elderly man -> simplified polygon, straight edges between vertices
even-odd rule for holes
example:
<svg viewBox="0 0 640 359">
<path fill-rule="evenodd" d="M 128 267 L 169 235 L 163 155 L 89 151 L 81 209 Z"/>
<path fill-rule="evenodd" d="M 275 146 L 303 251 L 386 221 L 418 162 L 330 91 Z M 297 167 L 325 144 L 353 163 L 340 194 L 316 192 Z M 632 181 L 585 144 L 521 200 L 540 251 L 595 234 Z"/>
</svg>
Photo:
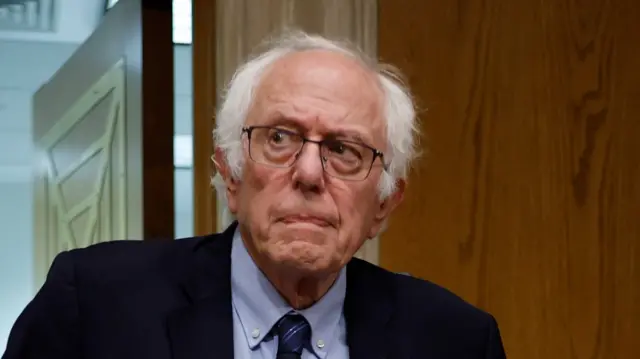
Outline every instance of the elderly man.
<svg viewBox="0 0 640 359">
<path fill-rule="evenodd" d="M 497 325 L 492 316 L 470 305 L 444 289 L 428 282 L 387 271 L 352 257 L 367 239 L 375 237 L 383 228 L 390 214 L 402 199 L 407 171 L 414 153 L 415 116 L 411 97 L 396 78 L 355 50 L 320 37 L 297 33 L 277 39 L 268 50 L 240 67 L 228 87 L 217 118 L 215 162 L 218 170 L 217 186 L 237 220 L 222 234 L 170 242 L 117 241 L 59 254 L 45 284 L 14 325 L 5 359 L 48 358 L 132 359 L 277 358 L 357 358 L 499 359 L 505 357 Z"/>
</svg>

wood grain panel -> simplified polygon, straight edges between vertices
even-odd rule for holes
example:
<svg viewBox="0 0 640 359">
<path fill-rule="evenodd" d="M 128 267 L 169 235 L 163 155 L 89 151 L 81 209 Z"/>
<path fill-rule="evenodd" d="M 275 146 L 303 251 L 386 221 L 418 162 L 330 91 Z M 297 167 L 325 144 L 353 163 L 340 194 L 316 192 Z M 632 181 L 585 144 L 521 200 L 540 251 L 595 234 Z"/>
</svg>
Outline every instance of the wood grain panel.
<svg viewBox="0 0 640 359">
<path fill-rule="evenodd" d="M 216 195 L 211 185 L 214 169 L 211 159 L 213 152 L 213 141 L 212 134 L 214 127 L 214 121 L 216 102 L 216 56 L 217 52 L 216 25 L 216 12 L 217 0 L 193 0 L 193 92 L 194 96 L 193 113 L 193 153 L 194 223 L 194 234 L 198 236 L 216 232 L 217 227 L 216 204 Z"/>
<path fill-rule="evenodd" d="M 640 2 L 634 0 L 482 1 L 384 1 L 379 1 L 379 56 L 404 70 L 422 108 L 423 143 L 429 150 L 416 164 L 403 205 L 393 217 L 389 231 L 382 236 L 380 256 L 382 266 L 431 279 L 497 315 L 510 358 L 640 358 L 640 229 L 640 35 Z"/>
</svg>

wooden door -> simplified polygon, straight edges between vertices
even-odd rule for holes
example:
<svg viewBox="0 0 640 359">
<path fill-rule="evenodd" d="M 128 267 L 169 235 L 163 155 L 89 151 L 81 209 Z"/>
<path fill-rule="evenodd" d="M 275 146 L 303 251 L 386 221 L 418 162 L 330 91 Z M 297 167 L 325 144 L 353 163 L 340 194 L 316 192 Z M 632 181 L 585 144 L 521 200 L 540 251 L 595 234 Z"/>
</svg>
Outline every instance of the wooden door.
<svg viewBox="0 0 640 359">
<path fill-rule="evenodd" d="M 379 56 L 404 70 L 422 108 L 423 145 L 428 149 L 413 171 L 404 201 L 381 240 L 380 257 L 382 266 L 433 280 L 498 316 L 508 356 L 521 359 L 628 359 L 640 357 L 640 165 L 640 4 L 637 0 L 477 1 L 432 1 L 398 0 L 379 2 Z"/>
<path fill-rule="evenodd" d="M 120 2 L 108 12 L 99 26 L 50 80 L 34 96 L 34 141 L 38 156 L 35 174 L 35 241 L 36 287 L 40 286 L 53 257 L 61 251 L 109 240 L 155 238 L 172 239 L 174 234 L 173 175 L 173 57 L 171 1 L 124 0 Z"/>
</svg>

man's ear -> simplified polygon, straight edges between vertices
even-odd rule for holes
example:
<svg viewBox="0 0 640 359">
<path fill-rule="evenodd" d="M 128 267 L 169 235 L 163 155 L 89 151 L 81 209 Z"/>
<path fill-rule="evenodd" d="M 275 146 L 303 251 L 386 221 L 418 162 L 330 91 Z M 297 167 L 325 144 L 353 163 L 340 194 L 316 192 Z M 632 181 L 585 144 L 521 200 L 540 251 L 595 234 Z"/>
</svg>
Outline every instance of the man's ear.
<svg viewBox="0 0 640 359">
<path fill-rule="evenodd" d="M 386 221 L 389 217 L 393 210 L 402 202 L 406 185 L 406 181 L 403 179 L 398 179 L 396 182 L 396 188 L 394 192 L 385 199 L 381 201 L 378 209 L 375 215 L 373 224 L 370 229 L 368 238 L 373 238 L 377 236 L 381 230 Z"/>
<path fill-rule="evenodd" d="M 234 179 L 228 164 L 224 151 L 218 147 L 216 147 L 212 159 L 215 166 L 216 170 L 222 178 L 225 184 L 226 194 L 229 210 L 233 213 L 235 213 L 237 208 L 237 197 L 239 185 L 238 181 Z"/>
</svg>

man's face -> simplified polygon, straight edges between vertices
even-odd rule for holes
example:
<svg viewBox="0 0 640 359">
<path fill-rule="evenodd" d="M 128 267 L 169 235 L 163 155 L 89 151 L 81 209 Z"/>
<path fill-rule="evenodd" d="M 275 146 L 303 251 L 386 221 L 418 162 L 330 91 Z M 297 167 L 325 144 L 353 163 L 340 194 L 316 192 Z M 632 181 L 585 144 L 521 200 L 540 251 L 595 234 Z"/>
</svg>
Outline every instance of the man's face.
<svg viewBox="0 0 640 359">
<path fill-rule="evenodd" d="M 309 142 L 305 143 L 295 163 L 290 167 L 280 168 L 258 163 L 250 158 L 248 136 L 243 134 L 245 163 L 241 179 L 233 182 L 227 175 L 229 209 L 237 216 L 245 243 L 257 262 L 276 264 L 309 275 L 321 275 L 336 272 L 349 261 L 366 239 L 375 236 L 384 220 L 400 198 L 397 193 L 384 202 L 379 200 L 378 183 L 383 170 L 381 161 L 377 157 L 368 177 L 359 181 L 341 179 L 328 175 L 323 169 L 319 145 Z M 355 61 L 338 54 L 324 51 L 308 51 L 289 55 L 276 62 L 264 75 L 256 93 L 245 126 L 272 126 L 298 134 L 312 140 L 319 140 L 336 137 L 361 142 L 382 152 L 386 151 L 385 121 L 383 117 L 383 95 L 374 75 Z"/>
</svg>

